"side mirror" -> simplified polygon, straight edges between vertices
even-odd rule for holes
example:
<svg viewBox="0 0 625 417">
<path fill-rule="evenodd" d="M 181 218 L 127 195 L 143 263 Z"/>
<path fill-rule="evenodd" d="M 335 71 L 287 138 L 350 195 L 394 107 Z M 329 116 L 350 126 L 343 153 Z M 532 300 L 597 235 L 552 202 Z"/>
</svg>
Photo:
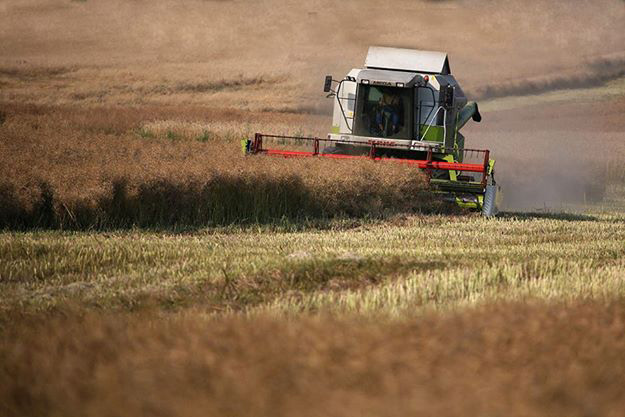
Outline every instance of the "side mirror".
<svg viewBox="0 0 625 417">
<path fill-rule="evenodd" d="M 324 90 L 322 91 L 326 92 L 326 93 L 331 91 L 332 77 L 331 75 L 327 75 L 325 78 L 324 86 Z"/>
<path fill-rule="evenodd" d="M 448 109 L 453 107 L 454 101 L 454 88 L 450 85 L 441 85 L 440 90 L 439 101 L 442 106 Z"/>
</svg>

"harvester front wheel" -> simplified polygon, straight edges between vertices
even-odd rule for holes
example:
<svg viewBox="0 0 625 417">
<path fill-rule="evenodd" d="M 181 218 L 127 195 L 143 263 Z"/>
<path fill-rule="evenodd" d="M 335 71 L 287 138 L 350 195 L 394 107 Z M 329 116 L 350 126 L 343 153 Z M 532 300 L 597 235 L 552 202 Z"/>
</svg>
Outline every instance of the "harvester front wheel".
<svg viewBox="0 0 625 417">
<path fill-rule="evenodd" d="M 431 178 L 433 179 L 440 180 L 444 180 L 448 181 L 451 180 L 450 171 L 446 170 L 432 170 L 431 173 Z M 445 160 L 443 159 L 434 159 L 440 162 L 445 162 Z"/>
</svg>

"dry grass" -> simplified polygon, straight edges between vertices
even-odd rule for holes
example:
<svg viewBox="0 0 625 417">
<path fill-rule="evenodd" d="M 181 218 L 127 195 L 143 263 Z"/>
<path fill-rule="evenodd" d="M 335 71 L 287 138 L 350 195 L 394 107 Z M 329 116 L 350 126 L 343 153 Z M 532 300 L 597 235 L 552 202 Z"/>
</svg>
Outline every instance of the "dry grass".
<svg viewBox="0 0 625 417">
<path fill-rule="evenodd" d="M 620 69 L 625 37 L 622 30 L 625 15 L 620 1 L 606 0 L 572 3 L 532 0 L 521 3 L 507 0 L 495 5 L 486 0 L 456 1 L 429 1 L 395 0 L 391 8 L 374 1 L 350 0 L 339 4 L 325 0 L 315 4 L 272 0 L 250 1 L 214 1 L 192 0 L 183 9 L 174 1 L 132 2 L 112 0 L 105 4 L 94 2 L 60 2 L 56 0 L 5 0 L 0 8 L 0 99 L 45 104 L 80 104 L 84 106 L 104 105 L 187 104 L 257 110 L 264 108 L 299 110 L 323 108 L 322 81 L 326 72 L 341 77 L 354 67 L 362 64 L 367 46 L 375 44 L 447 51 L 450 55 L 451 67 L 467 91 L 484 92 L 488 89 L 518 93 L 531 83 L 535 89 L 573 85 L 573 80 L 596 82 Z M 462 33 L 462 42 L 457 36 L 441 37 L 439 33 Z M 570 30 L 581 25 L 588 30 Z M 255 25 L 240 25 L 253 20 Z"/>
<path fill-rule="evenodd" d="M 390 213 L 445 210 L 443 206 L 424 194 L 425 184 L 420 171 L 393 164 L 376 164 L 369 161 L 350 163 L 316 160 L 291 160 L 243 156 L 240 141 L 263 127 L 275 133 L 296 134 L 315 121 L 295 116 L 271 114 L 255 115 L 245 123 L 243 114 L 222 110 L 149 108 L 121 109 L 81 109 L 74 108 L 4 105 L 2 109 L 5 119 L 0 129 L 0 160 L 5 173 L 0 191 L 3 197 L 0 209 L 0 225 L 6 227 L 51 227 L 72 228 L 197 226 L 243 222 L 265 222 L 286 219 L 346 216 L 382 216 Z"/>
<path fill-rule="evenodd" d="M 192 312 L 176 317 L 112 315 L 61 316 L 22 321 L 4 328 L 0 340 L 0 411 L 3 415 L 124 416 L 148 415 L 189 416 L 354 416 L 455 416 L 478 415 L 534 416 L 619 416 L 625 409 L 625 395 L 621 377 L 625 371 L 625 305 L 621 301 L 608 303 L 578 303 L 554 305 L 512 303 L 483 307 L 445 316 L 427 315 L 421 319 L 392 322 L 321 317 L 288 321 L 265 318 L 210 320 Z"/>
<path fill-rule="evenodd" d="M 426 216 L 322 230 L 226 229 L 180 234 L 134 232 L 112 233 L 24 232 L 0 234 L 0 293 L 0 413 L 7 415 L 119 415 L 156 414 L 179 416 L 214 415 L 407 415 L 618 416 L 624 408 L 621 379 L 625 354 L 625 288 L 622 277 L 625 231 L 622 215 L 545 214 L 539 215 L 516 214 L 490 220 L 479 217 Z"/>
<path fill-rule="evenodd" d="M 302 313 L 323 313 L 407 317 L 432 309 L 452 309 L 499 300 L 523 300 L 527 299 L 570 300 L 584 298 L 602 300 L 625 297 L 625 286 L 622 279 L 625 233 L 623 216 L 615 214 L 580 215 L 548 214 L 540 215 L 509 215 L 496 219 L 485 219 L 478 216 L 428 216 L 379 222 L 330 223 L 327 228 L 273 226 L 214 229 L 177 234 L 148 233 L 141 231 L 117 232 L 16 232 L 0 234 L 0 290 L 3 294 L 0 309 L 9 318 L 13 312 L 38 313 L 64 309 L 72 305 L 85 309 L 134 311 L 148 308 L 177 311 L 190 307 L 201 309 L 208 314 L 228 312 L 259 313 L 296 316 Z"/>
</svg>

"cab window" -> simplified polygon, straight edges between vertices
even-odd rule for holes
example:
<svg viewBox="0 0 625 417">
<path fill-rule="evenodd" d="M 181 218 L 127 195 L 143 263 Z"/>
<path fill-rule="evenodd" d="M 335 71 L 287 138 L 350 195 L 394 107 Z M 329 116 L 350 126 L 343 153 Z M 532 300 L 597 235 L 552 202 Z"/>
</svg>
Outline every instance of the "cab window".
<svg viewBox="0 0 625 417">
<path fill-rule="evenodd" d="M 357 98 L 357 116 L 354 134 L 362 136 L 401 139 L 412 139 L 411 114 L 413 90 L 408 88 L 389 87 L 359 84 Z"/>
</svg>

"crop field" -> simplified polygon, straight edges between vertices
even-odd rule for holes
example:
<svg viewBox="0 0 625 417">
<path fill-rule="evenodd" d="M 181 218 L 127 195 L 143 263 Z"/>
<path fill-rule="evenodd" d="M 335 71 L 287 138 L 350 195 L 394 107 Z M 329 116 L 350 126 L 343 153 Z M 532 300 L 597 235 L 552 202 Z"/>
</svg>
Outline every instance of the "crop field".
<svg viewBox="0 0 625 417">
<path fill-rule="evenodd" d="M 262 0 L 123 1 L 8 0 L 0 5 L 0 416 L 580 416 L 622 416 L 625 412 L 625 28 L 625 6 L 622 0 L 497 2 L 483 0 L 298 2 Z M 369 161 L 297 160 L 243 155 L 241 141 L 257 132 L 325 137 L 331 125 L 332 102 L 320 91 L 325 73 L 339 78 L 362 63 L 369 44 L 448 51 L 453 72 L 470 99 L 478 100 L 484 121 L 464 127 L 468 147 L 491 149 L 503 197 L 498 215 L 489 219 L 440 201 L 428 191 L 424 175 L 410 166 Z"/>
<path fill-rule="evenodd" d="M 475 414 L 498 415 L 618 415 L 623 408 L 621 379 L 624 371 L 625 221 L 623 214 L 504 215 L 491 221 L 476 217 L 424 216 L 365 222 L 338 222 L 321 227 L 283 226 L 221 229 L 180 233 L 129 231 L 105 232 L 6 232 L 1 235 L 2 321 L 0 400 L 5 415 L 95 415 L 157 413 L 180 415 L 403 415 L 407 413 L 452 415 Z"/>
</svg>

